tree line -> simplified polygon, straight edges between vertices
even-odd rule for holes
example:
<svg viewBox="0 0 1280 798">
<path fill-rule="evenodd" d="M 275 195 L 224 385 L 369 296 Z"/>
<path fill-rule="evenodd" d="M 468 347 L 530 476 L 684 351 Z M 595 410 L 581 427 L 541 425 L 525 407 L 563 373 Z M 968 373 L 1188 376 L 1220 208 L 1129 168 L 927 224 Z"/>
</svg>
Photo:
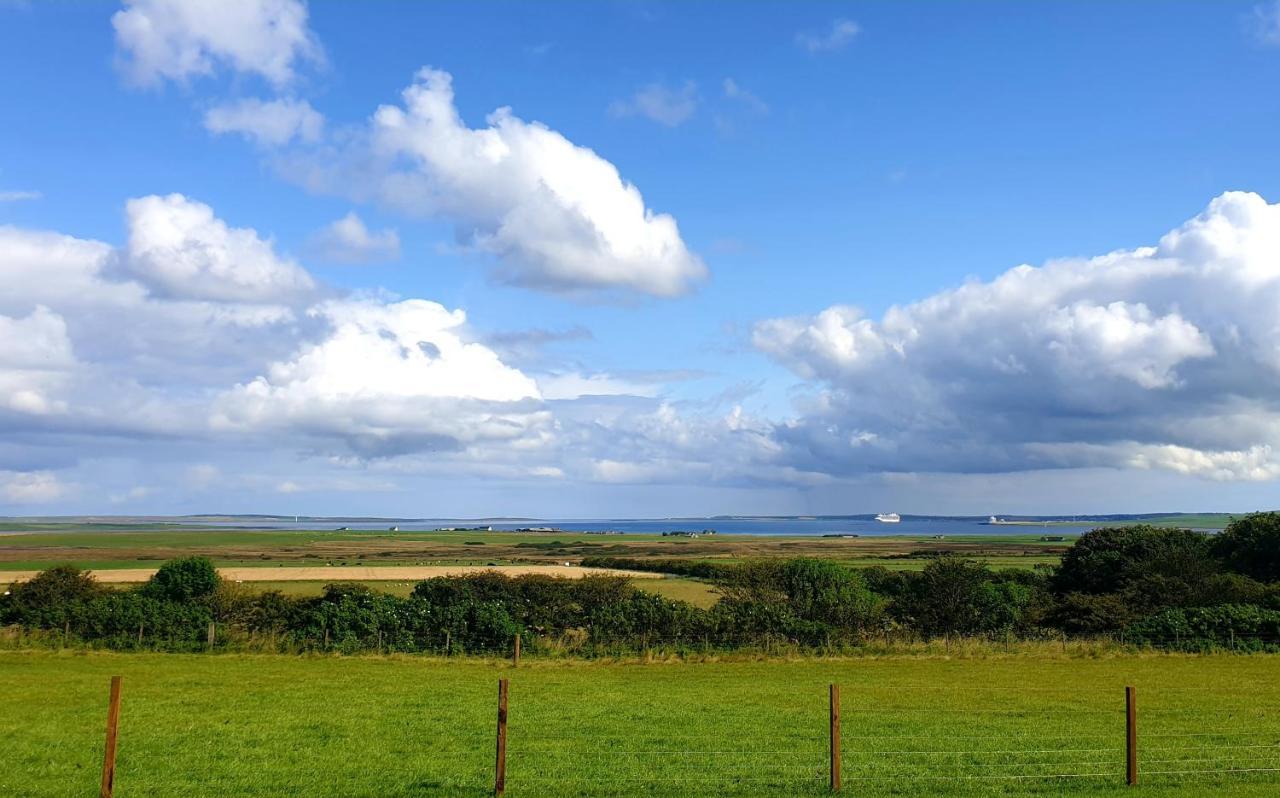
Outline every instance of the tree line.
<svg viewBox="0 0 1280 798">
<path fill-rule="evenodd" d="M 404 599 L 357 584 L 332 584 L 317 597 L 290 597 L 278 591 L 259 592 L 222 580 L 209 559 L 193 557 L 166 562 L 146 584 L 130 589 L 109 589 L 73 566 L 52 567 L 0 597 L 0 624 L 113 649 L 199 650 L 207 646 L 207 625 L 217 623 L 219 646 L 293 651 L 502 653 L 520 634 L 527 651 L 542 648 L 589 655 L 651 648 L 725 650 L 768 647 L 780 643 L 815 649 L 849 648 L 880 640 L 970 637 L 1038 639 L 1063 635 L 1110 636 L 1128 643 L 1199 650 L 1218 647 L 1280 651 L 1280 513 L 1256 513 L 1234 520 L 1220 535 L 1142 525 L 1096 529 L 1079 537 L 1055 568 L 994 570 L 982 563 L 946 555 L 933 558 L 920 571 L 846 567 L 830 560 L 809 558 L 714 562 L 588 557 L 583 565 L 653 570 L 695 576 L 714 582 L 720 599 L 706 609 L 636 589 L 626 577 L 592 576 L 576 581 L 534 574 L 510 578 L 495 572 L 424 580 Z"/>
</svg>

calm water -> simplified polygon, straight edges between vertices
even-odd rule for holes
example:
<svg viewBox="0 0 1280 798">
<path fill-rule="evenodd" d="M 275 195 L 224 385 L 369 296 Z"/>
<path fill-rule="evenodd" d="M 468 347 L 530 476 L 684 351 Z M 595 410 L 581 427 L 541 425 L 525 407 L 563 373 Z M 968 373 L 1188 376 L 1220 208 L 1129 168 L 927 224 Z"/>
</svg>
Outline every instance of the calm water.
<svg viewBox="0 0 1280 798">
<path fill-rule="evenodd" d="M 385 529 L 394 524 L 402 531 L 426 531 L 454 527 L 491 527 L 496 531 L 526 528 L 553 528 L 566 531 L 608 531 L 634 534 L 713 529 L 722 534 L 816 536 L 840 534 L 855 534 L 861 536 L 892 535 L 984 535 L 1079 534 L 1098 524 L 1084 521 L 1078 526 L 1055 526 L 991 525 L 978 518 L 945 518 L 904 516 L 900 524 L 882 523 L 869 516 L 831 518 L 728 518 L 535 520 L 503 522 L 420 519 L 401 520 L 391 519 L 375 522 L 309 520 L 298 523 L 273 521 L 252 524 L 252 528 L 289 529 L 323 529 L 330 523 L 356 530 L 372 530 Z M 250 527 L 245 520 L 210 524 L 221 527 Z"/>
</svg>

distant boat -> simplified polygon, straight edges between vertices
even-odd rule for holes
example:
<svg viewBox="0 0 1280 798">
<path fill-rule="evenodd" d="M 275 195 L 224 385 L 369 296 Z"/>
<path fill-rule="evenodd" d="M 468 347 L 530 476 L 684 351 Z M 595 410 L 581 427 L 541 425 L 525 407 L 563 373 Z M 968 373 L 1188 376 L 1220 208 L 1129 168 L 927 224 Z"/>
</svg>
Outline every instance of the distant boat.
<svg viewBox="0 0 1280 798">
<path fill-rule="evenodd" d="M 882 523 L 900 523 L 901 519 L 900 515 L 896 513 L 882 513 L 875 516 L 875 520 Z"/>
</svg>

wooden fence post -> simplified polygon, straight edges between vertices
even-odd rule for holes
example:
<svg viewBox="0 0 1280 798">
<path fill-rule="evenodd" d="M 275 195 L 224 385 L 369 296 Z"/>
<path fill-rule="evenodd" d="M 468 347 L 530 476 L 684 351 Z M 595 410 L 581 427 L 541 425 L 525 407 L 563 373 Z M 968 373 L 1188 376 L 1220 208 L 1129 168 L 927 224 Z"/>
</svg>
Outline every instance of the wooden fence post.
<svg viewBox="0 0 1280 798">
<path fill-rule="evenodd" d="M 521 650 L 521 634 L 516 634 L 514 638 L 512 659 L 514 668 L 519 666 Z"/>
<path fill-rule="evenodd" d="M 210 620 L 207 631 L 207 645 L 210 649 L 215 645 L 216 637 L 216 622 Z"/>
<path fill-rule="evenodd" d="M 451 631 L 446 631 L 445 648 L 445 656 L 451 656 Z"/>
<path fill-rule="evenodd" d="M 144 626 L 141 622 L 139 625 L 137 640 L 139 646 L 141 646 L 143 642 L 143 636 Z"/>
<path fill-rule="evenodd" d="M 830 788 L 832 792 L 839 792 L 841 788 L 840 691 L 839 685 L 832 683 L 829 688 L 830 718 Z"/>
<path fill-rule="evenodd" d="M 508 679 L 499 679 L 496 750 L 494 794 L 500 798 L 504 794 L 505 788 L 506 766 L 506 741 L 508 706 Z"/>
<path fill-rule="evenodd" d="M 115 764 L 117 748 L 117 739 L 121 692 L 121 676 L 113 676 L 111 680 L 103 767 L 100 790 L 100 798 L 112 798 L 114 786 Z"/>
<path fill-rule="evenodd" d="M 1128 786 L 1136 786 L 1138 782 L 1137 724 L 1136 689 L 1132 686 L 1126 686 L 1125 690 L 1126 702 L 1126 782 Z"/>
</svg>

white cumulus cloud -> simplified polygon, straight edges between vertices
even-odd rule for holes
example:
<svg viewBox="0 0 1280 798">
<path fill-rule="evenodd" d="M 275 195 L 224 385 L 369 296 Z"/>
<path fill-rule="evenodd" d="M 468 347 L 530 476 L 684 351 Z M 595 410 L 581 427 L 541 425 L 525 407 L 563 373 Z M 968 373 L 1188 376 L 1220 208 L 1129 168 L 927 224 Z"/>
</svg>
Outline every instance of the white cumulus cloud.
<svg viewBox="0 0 1280 798">
<path fill-rule="evenodd" d="M 37 306 L 26 318 L 16 318 L 0 315 L 0 406 L 21 413 L 40 415 L 65 410 L 65 403 L 54 395 L 66 382 L 68 374 L 76 365 L 64 320 L 44 306 Z"/>
<path fill-rule="evenodd" d="M 271 242 L 263 239 L 251 228 L 231 228 L 215 215 L 210 207 L 177 194 L 165 196 L 149 196 L 127 202 L 129 230 L 127 265 L 130 272 L 160 294 L 179 298 L 250 302 L 272 302 L 291 299 L 312 292 L 316 286 L 309 274 L 297 264 L 276 254 Z"/>
<path fill-rule="evenodd" d="M 310 247 L 317 257 L 334 262 L 356 264 L 398 259 L 400 252 L 400 238 L 394 229 L 388 228 L 372 232 L 354 211 L 320 229 L 311 239 Z"/>
<path fill-rule="evenodd" d="M 298 61 L 320 62 L 322 51 L 307 24 L 307 6 L 298 0 L 125 0 L 125 7 L 112 17 L 121 66 L 130 79 L 139 85 L 155 85 L 166 79 L 182 82 L 194 77 L 211 75 L 221 66 L 240 72 L 257 73 L 278 87 L 292 82 Z"/>
<path fill-rule="evenodd" d="M 355 300 L 326 302 L 311 311 L 329 324 L 329 332 L 321 341 L 303 346 L 292 359 L 271 364 L 267 373 L 224 394 L 215 406 L 214 427 L 226 430 L 284 429 L 303 435 L 343 440 L 360 455 L 394 454 L 424 449 L 455 450 L 480 440 L 511 441 L 538 433 L 547 420 L 540 406 L 540 395 L 535 381 L 505 364 L 486 346 L 464 340 L 457 332 L 465 322 L 465 314 L 425 300 L 407 300 L 392 304 Z"/>
<path fill-rule="evenodd" d="M 830 473 L 869 471 L 998 471 L 1085 466 L 1162 469 L 1223 479 L 1260 479 L 1280 472 L 1280 267 L 1280 209 L 1253 193 L 1229 192 L 1213 200 L 1204 212 L 1150 246 L 1084 259 L 1053 261 L 1041 267 L 1019 266 L 988 282 L 975 282 L 888 310 L 878 321 L 845 304 L 809 316 L 761 321 L 752 332 L 755 346 L 808 381 L 809 392 L 794 420 L 778 425 L 776 434 L 799 467 Z"/>
<path fill-rule="evenodd" d="M 295 139 L 307 142 L 317 141 L 323 132 L 324 118 L 306 100 L 290 99 L 278 99 L 266 101 L 254 98 L 248 98 L 215 106 L 206 111 L 202 121 L 206 129 L 215 134 L 238 133 L 261 144 L 276 146 L 286 144 Z"/>
<path fill-rule="evenodd" d="M 411 215 L 443 217 L 452 220 L 463 246 L 497 259 L 496 277 L 503 282 L 572 295 L 630 292 L 659 296 L 681 295 L 706 274 L 704 263 L 685 246 L 674 217 L 647 209 L 638 188 L 622 179 L 616 167 L 593 151 L 577 145 L 543 124 L 521 120 L 506 107 L 489 114 L 486 127 L 471 128 L 459 117 L 449 73 L 428 68 L 420 71 L 414 84 L 403 92 L 404 106 L 379 106 L 365 130 L 325 147 L 284 156 L 277 162 L 285 173 L 316 190 L 378 200 Z"/>
</svg>

